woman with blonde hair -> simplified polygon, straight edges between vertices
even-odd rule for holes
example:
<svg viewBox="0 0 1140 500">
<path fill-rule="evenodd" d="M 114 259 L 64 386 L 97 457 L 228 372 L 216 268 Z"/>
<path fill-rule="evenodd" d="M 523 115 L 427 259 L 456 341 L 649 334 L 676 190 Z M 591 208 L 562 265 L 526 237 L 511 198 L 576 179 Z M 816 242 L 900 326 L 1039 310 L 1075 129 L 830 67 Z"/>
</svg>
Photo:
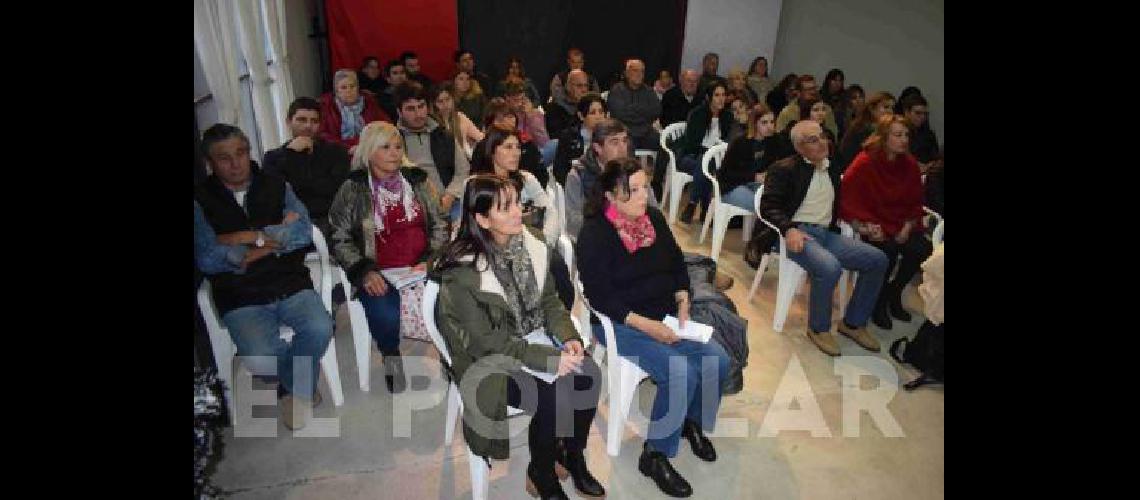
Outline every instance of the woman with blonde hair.
<svg viewBox="0 0 1140 500">
<path fill-rule="evenodd" d="M 337 193 L 330 208 L 329 217 L 333 229 L 330 246 L 337 260 L 346 273 L 364 309 L 370 331 L 384 359 L 385 379 L 390 393 L 402 392 L 406 385 L 399 348 L 401 329 L 408 335 L 424 331 L 420 307 L 401 308 L 401 295 L 415 291 L 409 287 L 398 290 L 383 276 L 382 270 L 405 267 L 424 270 L 428 261 L 447 241 L 446 221 L 440 214 L 439 197 L 425 171 L 414 166 L 406 156 L 403 138 L 395 126 L 386 122 L 372 122 L 364 127 L 351 163 L 352 171 Z"/>
</svg>

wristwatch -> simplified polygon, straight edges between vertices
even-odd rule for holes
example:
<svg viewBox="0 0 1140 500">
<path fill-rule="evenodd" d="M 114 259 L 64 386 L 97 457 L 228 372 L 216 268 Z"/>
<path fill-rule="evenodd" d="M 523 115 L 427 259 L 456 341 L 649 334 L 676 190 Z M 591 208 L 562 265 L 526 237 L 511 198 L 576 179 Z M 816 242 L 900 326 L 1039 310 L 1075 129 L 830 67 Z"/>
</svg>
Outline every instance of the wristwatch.
<svg viewBox="0 0 1140 500">
<path fill-rule="evenodd" d="M 256 248 L 261 248 L 265 246 L 265 239 L 263 233 L 259 231 L 257 234 L 257 237 L 254 243 Z"/>
</svg>

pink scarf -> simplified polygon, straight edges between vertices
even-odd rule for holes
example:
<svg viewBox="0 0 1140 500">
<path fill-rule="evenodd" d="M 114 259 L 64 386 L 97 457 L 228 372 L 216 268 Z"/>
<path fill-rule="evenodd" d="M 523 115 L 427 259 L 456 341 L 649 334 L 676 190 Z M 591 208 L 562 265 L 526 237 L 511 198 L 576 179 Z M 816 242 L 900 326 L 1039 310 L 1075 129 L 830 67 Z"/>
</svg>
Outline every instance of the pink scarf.
<svg viewBox="0 0 1140 500">
<path fill-rule="evenodd" d="M 640 248 L 649 247 L 654 243 L 656 234 L 647 212 L 635 219 L 631 220 L 620 213 L 612 203 L 607 203 L 604 215 L 616 229 L 623 244 L 629 253 L 633 253 Z"/>
</svg>

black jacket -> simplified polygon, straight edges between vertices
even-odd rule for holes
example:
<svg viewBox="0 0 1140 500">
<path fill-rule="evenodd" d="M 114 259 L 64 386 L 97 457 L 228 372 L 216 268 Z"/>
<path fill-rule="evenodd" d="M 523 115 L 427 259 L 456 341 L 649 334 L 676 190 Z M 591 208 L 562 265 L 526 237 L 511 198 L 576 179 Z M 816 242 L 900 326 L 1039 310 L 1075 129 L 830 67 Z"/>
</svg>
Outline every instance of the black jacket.
<svg viewBox="0 0 1140 500">
<path fill-rule="evenodd" d="M 730 143 L 726 152 L 722 166 L 718 170 L 716 175 L 722 195 L 726 194 L 738 186 L 753 182 L 756 174 L 766 172 L 772 163 L 789 155 L 780 155 L 784 149 L 780 143 L 782 139 L 777 134 L 759 141 L 750 139 L 745 136 L 740 137 Z"/>
<path fill-rule="evenodd" d="M 787 230 L 798 226 L 791 220 L 804 201 L 813 176 L 815 167 L 810 164 L 799 154 L 776 162 L 770 165 L 765 180 L 760 209 L 764 219 L 778 228 L 780 235 L 786 235 Z M 840 190 L 840 172 L 833 162 L 828 170 L 835 196 L 832 202 L 832 214 L 828 229 L 838 233 L 837 219 Z M 760 232 L 760 248 L 767 249 L 776 241 L 777 235 L 764 225 L 769 230 Z"/>
<path fill-rule="evenodd" d="M 560 137 L 563 131 L 571 127 L 576 131 L 581 123 L 576 111 L 568 111 L 563 105 L 556 103 L 550 103 L 544 108 L 545 114 L 545 123 L 547 132 L 551 138 Z"/>
<path fill-rule="evenodd" d="M 691 103 L 686 100 L 680 86 L 674 86 L 673 88 L 665 92 L 662 97 L 662 109 L 661 120 L 662 128 L 674 123 L 686 121 L 691 110 L 702 102 L 703 99 L 697 94 Z"/>
<path fill-rule="evenodd" d="M 313 288 L 309 270 L 304 263 L 306 249 L 299 249 L 279 256 L 272 253 L 250 264 L 243 273 L 226 272 L 207 276 L 210 281 L 215 304 L 220 316 L 239 307 L 267 304 L 290 296 L 300 291 Z M 259 174 L 255 168 L 246 197 L 245 211 L 238 203 L 231 192 L 213 174 L 195 189 L 195 199 L 199 204 L 207 221 L 218 235 L 238 231 L 255 230 L 280 223 L 283 217 L 286 183 L 278 177 Z"/>
<path fill-rule="evenodd" d="M 702 153 L 705 148 L 701 144 L 709 128 L 711 112 L 707 104 L 703 103 L 691 111 L 685 132 L 681 139 L 674 144 L 674 149 L 678 155 L 678 162 L 682 156 Z M 734 118 L 729 107 L 725 106 L 718 116 L 721 140 L 726 142 L 734 122 Z"/>
<path fill-rule="evenodd" d="M 566 178 L 570 170 L 572 160 L 581 158 L 586 149 L 586 145 L 582 137 L 579 123 L 579 125 L 566 129 L 558 136 L 559 142 L 553 163 L 553 175 L 558 183 L 565 186 Z"/>
<path fill-rule="evenodd" d="M 530 172 L 543 187 L 547 186 L 549 175 L 546 168 L 541 165 L 541 153 L 532 141 L 528 141 L 521 144 L 522 153 L 519 166 L 519 170 Z M 490 159 L 485 157 L 484 152 L 486 137 L 474 146 L 470 163 L 472 176 L 478 172 L 493 172 L 493 166 Z"/>
<path fill-rule="evenodd" d="M 939 153 L 939 148 L 936 136 L 927 121 L 923 126 L 916 129 L 911 129 L 911 133 L 909 145 L 910 152 L 916 157 L 917 161 L 924 163 L 930 162 L 938 157 Z"/>
<path fill-rule="evenodd" d="M 264 173 L 282 178 L 289 183 L 297 196 L 306 207 L 314 224 L 318 226 L 326 237 L 330 235 L 327 216 L 329 208 L 340 186 L 347 177 L 350 167 L 350 158 L 346 149 L 342 145 L 314 138 L 312 152 L 298 152 L 287 148 L 288 142 L 276 149 L 266 152 L 264 156 Z"/>
</svg>

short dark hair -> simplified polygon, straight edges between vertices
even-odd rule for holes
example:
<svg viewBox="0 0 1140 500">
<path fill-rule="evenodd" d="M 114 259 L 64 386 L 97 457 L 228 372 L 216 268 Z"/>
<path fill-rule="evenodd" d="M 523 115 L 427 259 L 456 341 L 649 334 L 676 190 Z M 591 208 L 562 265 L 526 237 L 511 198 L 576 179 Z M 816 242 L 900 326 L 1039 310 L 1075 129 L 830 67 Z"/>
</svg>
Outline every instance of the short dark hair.
<svg viewBox="0 0 1140 500">
<path fill-rule="evenodd" d="M 302 109 L 316 111 L 319 115 L 321 110 L 319 102 L 315 99 L 307 96 L 303 96 L 295 99 L 290 105 L 287 111 L 287 120 L 291 120 L 296 113 L 298 111 Z"/>
<path fill-rule="evenodd" d="M 231 138 L 237 137 L 243 140 L 248 148 L 251 142 L 241 129 L 235 126 L 223 123 L 217 123 L 203 132 L 201 144 L 201 150 L 208 163 L 210 160 L 209 152 L 213 145 Z"/>
<path fill-rule="evenodd" d="M 399 60 L 406 64 L 408 59 L 419 59 L 418 55 L 412 51 L 405 51 L 399 56 Z"/>
<path fill-rule="evenodd" d="M 591 92 L 583 96 L 577 104 L 577 111 L 583 115 L 581 116 L 586 116 L 588 113 L 592 103 L 596 102 L 600 103 L 604 112 L 609 110 L 606 101 L 602 98 L 600 94 Z"/>
<path fill-rule="evenodd" d="M 800 98 L 799 103 L 800 113 L 799 120 L 807 120 L 811 118 L 811 110 L 816 103 L 823 102 L 822 99 L 817 97 L 812 99 L 806 99 Z"/>
<path fill-rule="evenodd" d="M 719 59 L 720 59 L 718 54 L 714 52 L 708 52 L 703 56 L 702 60 L 702 64 L 711 58 L 716 58 L 719 63 Z"/>
<path fill-rule="evenodd" d="M 397 86 L 394 90 L 394 103 L 399 110 L 406 101 L 413 100 L 422 100 L 427 101 L 427 97 L 423 88 L 418 82 L 408 81 Z"/>
<path fill-rule="evenodd" d="M 594 144 L 603 145 L 606 138 L 619 133 L 628 133 L 628 128 L 621 121 L 611 118 L 607 118 L 597 124 L 592 132 L 591 142 Z"/>
<path fill-rule="evenodd" d="M 399 66 L 403 67 L 404 63 L 402 59 L 394 59 L 389 61 L 385 67 L 385 76 L 391 76 L 391 71 L 394 67 Z"/>
<path fill-rule="evenodd" d="M 503 98 L 499 97 L 495 97 L 490 100 L 486 106 L 484 113 L 483 120 L 485 128 L 492 126 L 494 121 L 497 116 L 510 115 L 516 117 L 516 128 L 517 126 L 517 117 L 507 104 Z"/>
<path fill-rule="evenodd" d="M 591 193 L 587 194 L 588 198 L 584 210 L 584 216 L 589 217 L 594 217 L 602 213 L 606 205 L 605 193 L 610 192 L 616 193 L 620 185 L 628 197 L 630 191 L 629 180 L 631 176 L 644 170 L 639 161 L 633 158 L 626 157 L 608 161 L 602 168 L 602 171 L 595 182 Z"/>
<path fill-rule="evenodd" d="M 902 104 L 902 109 L 905 113 L 909 111 L 915 106 L 928 106 L 928 102 L 925 97 L 920 94 L 913 94 L 903 99 Z"/>
<path fill-rule="evenodd" d="M 799 76 L 796 80 L 795 87 L 796 90 L 803 90 L 803 83 L 810 81 L 815 82 L 815 76 L 808 74 L 804 74 Z"/>
<path fill-rule="evenodd" d="M 380 64 L 379 60 L 376 56 L 372 56 L 370 55 L 365 57 L 364 57 L 361 64 L 361 69 L 362 69 L 367 66 L 369 62 L 376 61 L 378 66 Z"/>
<path fill-rule="evenodd" d="M 465 54 L 471 54 L 473 58 L 474 56 L 472 51 L 464 49 L 457 49 L 453 54 L 453 58 L 454 62 L 458 63 L 461 57 Z"/>
</svg>

